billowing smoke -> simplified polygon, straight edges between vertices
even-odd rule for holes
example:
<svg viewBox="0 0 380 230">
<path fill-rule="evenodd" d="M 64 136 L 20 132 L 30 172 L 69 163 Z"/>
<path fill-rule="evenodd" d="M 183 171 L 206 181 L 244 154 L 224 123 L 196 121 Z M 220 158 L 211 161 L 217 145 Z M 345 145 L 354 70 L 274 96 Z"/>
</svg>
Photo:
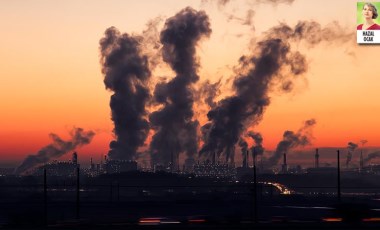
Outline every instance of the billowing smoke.
<svg viewBox="0 0 380 230">
<path fill-rule="evenodd" d="M 352 142 L 349 142 L 347 148 L 348 150 L 346 162 L 346 166 L 347 168 L 352 159 L 352 156 L 355 150 L 358 146 L 358 145 Z"/>
<path fill-rule="evenodd" d="M 258 7 L 259 5 L 263 4 L 267 4 L 271 5 L 275 7 L 280 4 L 291 4 L 295 1 L 293 0 L 251 0 L 246 2 L 247 5 L 243 7 L 246 9 L 248 8 L 248 10 L 246 11 L 244 16 L 238 15 L 235 13 L 236 9 L 229 13 L 226 12 L 227 20 L 230 21 L 235 21 L 242 25 L 249 26 L 253 26 L 254 22 L 253 19 L 255 15 L 255 13 L 254 9 Z M 230 0 L 218 0 L 217 3 L 218 7 L 220 10 L 224 10 L 226 5 L 228 5 L 228 3 L 232 3 L 232 1 Z M 212 2 L 214 0 L 202 0 L 203 3 Z M 241 5 L 241 1 L 234 1 L 239 3 Z"/>
<path fill-rule="evenodd" d="M 159 30 L 158 28 L 160 24 L 163 20 L 163 17 L 156 17 L 156 18 L 149 20 L 146 25 L 146 29 L 142 32 L 141 37 L 142 40 L 139 45 L 141 45 L 142 54 L 148 56 L 149 66 L 150 70 L 153 71 L 160 63 L 161 65 L 161 53 L 159 52 L 162 46 L 159 39 Z"/>
<path fill-rule="evenodd" d="M 154 100 L 158 103 L 163 105 L 161 110 L 153 112 L 149 117 L 151 125 L 155 132 L 150 145 L 150 149 L 154 163 L 167 164 L 170 160 L 172 152 L 177 156 L 181 153 L 185 152 L 188 158 L 192 158 L 196 154 L 198 150 L 197 127 L 199 126 L 198 121 L 193 120 L 193 107 L 194 101 L 193 86 L 199 79 L 197 72 L 199 64 L 195 54 L 197 45 L 200 39 L 204 37 L 208 37 L 211 33 L 209 19 L 204 11 L 196 11 L 189 7 L 182 10 L 174 16 L 168 19 L 160 36 L 160 40 L 163 45 L 162 54 L 164 61 L 168 63 L 177 75 L 171 81 L 157 84 L 154 93 Z"/>
<path fill-rule="evenodd" d="M 370 160 L 380 157 L 380 151 L 377 151 L 373 152 L 367 155 L 367 156 L 363 161 L 364 164 L 367 164 Z"/>
<path fill-rule="evenodd" d="M 273 155 L 265 161 L 266 168 L 267 167 L 272 167 L 276 165 L 281 158 L 284 153 L 288 153 L 290 150 L 298 147 L 302 147 L 310 144 L 311 142 L 311 129 L 316 123 L 315 119 L 312 119 L 305 121 L 304 126 L 295 133 L 295 132 L 286 130 L 283 135 L 283 139 L 279 142 Z"/>
<path fill-rule="evenodd" d="M 229 14 L 228 17 L 228 21 L 230 21 L 232 20 L 240 22 L 240 24 L 244 25 L 248 25 L 249 26 L 253 24 L 253 18 L 255 14 L 255 11 L 251 9 L 248 9 L 244 18 L 237 16 L 233 14 Z"/>
<path fill-rule="evenodd" d="M 256 132 L 251 131 L 247 133 L 247 137 L 248 136 L 254 140 L 254 144 L 251 148 L 252 157 L 254 160 L 256 156 L 260 155 L 262 156 L 264 152 L 264 149 L 262 144 L 263 140 L 263 138 L 261 134 L 257 132 Z"/>
<path fill-rule="evenodd" d="M 267 32 L 267 37 L 273 39 L 280 38 L 283 40 L 296 41 L 294 42 L 304 41 L 310 48 L 323 42 L 327 42 L 331 43 L 335 42 L 339 42 L 341 43 L 349 41 L 352 39 L 353 33 L 346 33 L 344 29 L 337 22 L 333 22 L 323 28 L 318 22 L 312 21 L 301 21 L 293 28 L 292 28 L 282 22 L 279 26 L 274 27 Z"/>
<path fill-rule="evenodd" d="M 208 137 L 203 139 L 207 140 L 200 151 L 200 155 L 207 158 L 211 153 L 215 152 L 219 155 L 224 155 L 227 161 L 232 160 L 230 156 L 233 148 L 247 127 L 259 123 L 266 108 L 270 103 L 269 93 L 275 84 L 280 86 L 281 90 L 287 92 L 293 89 L 293 80 L 307 71 L 308 67 L 305 56 L 297 51 L 292 51 L 290 43 L 294 42 L 298 43 L 302 41 L 309 46 L 313 46 L 323 41 L 331 42 L 336 40 L 347 41 L 347 36 L 342 29 L 338 30 L 336 24 L 327 28 L 323 28 L 316 22 L 307 22 L 301 21 L 293 28 L 284 24 L 274 27 L 265 33 L 264 39 L 256 43 L 252 55 L 248 56 L 243 56 L 239 59 L 241 67 L 233 83 L 235 95 L 226 98 L 218 102 L 218 106 L 209 111 L 207 115 L 209 120 L 208 127 Z"/>
<path fill-rule="evenodd" d="M 105 35 L 100 41 L 100 45 L 102 72 L 105 76 L 104 81 L 105 87 L 115 93 L 111 96 L 110 104 L 112 115 L 112 120 L 114 123 L 114 132 L 116 140 L 111 141 L 110 146 L 110 150 L 108 154 L 111 159 L 126 160 L 137 159 L 137 149 L 145 143 L 149 130 L 149 124 L 146 118 L 147 113 L 145 107 L 150 97 L 149 90 L 147 84 L 151 74 L 148 65 L 148 58 L 141 54 L 140 46 L 139 42 L 140 38 L 126 34 L 121 34 L 116 28 L 112 27 L 105 30 Z"/>
<path fill-rule="evenodd" d="M 15 174 L 22 174 L 31 169 L 42 164 L 49 162 L 49 160 L 58 158 L 67 153 L 76 149 L 77 148 L 90 143 L 95 134 L 93 131 L 85 131 L 81 128 L 75 128 L 69 133 L 71 138 L 71 139 L 66 141 L 61 139 L 59 136 L 53 133 L 49 134 L 49 136 L 52 140 L 52 143 L 44 147 L 38 151 L 35 155 L 31 155 L 27 156 L 20 166 L 16 167 Z"/>
<path fill-rule="evenodd" d="M 210 83 L 210 81 L 206 80 L 201 86 L 199 90 L 199 97 L 203 99 L 205 104 L 206 104 L 211 108 L 212 108 L 216 107 L 217 103 L 216 105 L 215 99 L 220 93 L 221 80 L 218 81 L 214 83 Z"/>
</svg>

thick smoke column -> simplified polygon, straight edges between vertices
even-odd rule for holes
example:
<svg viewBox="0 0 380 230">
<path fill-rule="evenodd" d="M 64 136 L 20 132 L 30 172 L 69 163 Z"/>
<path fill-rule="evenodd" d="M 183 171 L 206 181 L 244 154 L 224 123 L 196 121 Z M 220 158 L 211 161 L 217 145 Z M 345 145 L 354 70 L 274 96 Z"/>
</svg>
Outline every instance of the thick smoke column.
<svg viewBox="0 0 380 230">
<path fill-rule="evenodd" d="M 299 130 L 296 133 L 292 131 L 285 131 L 283 135 L 283 139 L 279 142 L 273 155 L 265 161 L 267 167 L 271 167 L 277 164 L 279 160 L 280 160 L 284 153 L 288 153 L 288 151 L 292 149 L 297 147 L 309 145 L 311 142 L 310 130 L 316 123 L 315 119 L 312 119 L 305 121 L 304 126 Z"/>
<path fill-rule="evenodd" d="M 27 156 L 26 158 L 20 166 L 16 168 L 15 173 L 17 174 L 21 174 L 41 164 L 47 163 L 51 159 L 55 159 L 60 157 L 66 153 L 72 151 L 77 148 L 90 143 L 95 134 L 93 131 L 85 131 L 81 128 L 74 128 L 70 133 L 71 139 L 67 141 L 61 139 L 58 135 L 52 133 L 48 135 L 52 139 L 52 143 L 46 146 L 39 150 L 37 154 Z"/>
<path fill-rule="evenodd" d="M 251 137 L 254 141 L 254 145 L 251 147 L 252 157 L 254 160 L 255 156 L 262 155 L 263 155 L 264 151 L 263 144 L 262 146 L 263 139 L 262 135 L 260 133 L 251 131 L 247 133 L 247 136 Z"/>
<path fill-rule="evenodd" d="M 364 164 L 367 164 L 370 160 L 380 157 L 380 151 L 375 151 L 377 152 L 373 152 L 369 154 L 368 155 L 363 161 Z"/>
<path fill-rule="evenodd" d="M 233 86 L 235 90 L 235 95 L 219 101 L 218 106 L 214 108 L 207 114 L 209 122 L 205 125 L 209 127 L 205 144 L 200 151 L 200 155 L 209 158 L 211 153 L 215 152 L 219 155 L 225 155 L 226 161 L 233 160 L 230 156 L 233 148 L 246 128 L 250 125 L 259 123 L 262 117 L 266 107 L 270 104 L 269 92 L 274 84 L 280 84 L 282 90 L 286 92 L 291 90 L 293 85 L 293 78 L 303 74 L 307 71 L 307 64 L 305 56 L 297 51 L 292 52 L 290 42 L 298 42 L 303 41 L 311 47 L 323 41 L 332 41 L 340 39 L 347 40 L 347 35 L 335 25 L 331 28 L 323 28 L 317 23 L 312 21 L 310 22 L 300 22 L 293 28 L 284 24 L 274 27 L 267 32 L 262 40 L 258 42 L 251 56 L 241 56 L 240 61 L 241 69 L 234 81 Z"/>
<path fill-rule="evenodd" d="M 156 132 L 153 137 L 150 147 L 152 158 L 155 163 L 167 164 L 170 160 L 172 151 L 178 157 L 180 153 L 185 152 L 188 158 L 192 158 L 196 154 L 198 149 L 197 128 L 199 126 L 198 121 L 192 120 L 194 114 L 193 110 L 194 96 L 192 85 L 198 81 L 197 69 L 199 64 L 195 55 L 196 51 L 196 45 L 202 37 L 208 37 L 211 32 L 209 19 L 204 11 L 196 11 L 189 7 L 182 10 L 173 17 L 168 19 L 160 36 L 161 43 L 163 44 L 162 53 L 163 58 L 171 67 L 175 71 L 176 75 L 172 80 L 167 83 L 160 83 L 156 85 L 154 96 L 156 102 L 163 105 L 162 109 L 151 114 L 150 117 L 151 126 Z"/>
<path fill-rule="evenodd" d="M 147 137 L 149 130 L 149 124 L 145 116 L 147 115 L 145 106 L 150 97 L 150 94 L 147 85 L 151 73 L 148 67 L 148 60 L 146 56 L 141 55 L 139 38 L 125 34 L 121 34 L 116 28 L 112 27 L 105 30 L 105 36 L 100 41 L 100 45 L 102 72 L 105 76 L 104 81 L 106 88 L 114 92 L 111 98 L 110 105 L 112 112 L 112 120 L 114 123 L 114 132 L 117 139 L 110 143 L 109 157 L 113 159 L 120 159 L 131 160 L 136 158 L 136 152 L 138 148 L 143 145 Z"/>
<path fill-rule="evenodd" d="M 352 142 L 349 142 L 347 148 L 348 150 L 346 162 L 346 166 L 347 168 L 352 159 L 352 155 L 357 147 L 358 147 L 358 145 Z"/>
</svg>

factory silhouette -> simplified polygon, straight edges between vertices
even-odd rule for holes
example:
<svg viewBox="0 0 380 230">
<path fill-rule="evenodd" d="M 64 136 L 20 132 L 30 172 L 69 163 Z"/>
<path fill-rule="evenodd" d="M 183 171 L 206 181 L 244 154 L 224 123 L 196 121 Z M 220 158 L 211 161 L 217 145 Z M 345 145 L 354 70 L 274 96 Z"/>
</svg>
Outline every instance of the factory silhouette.
<svg viewBox="0 0 380 230">
<path fill-rule="evenodd" d="M 361 153 L 359 167 L 347 167 L 344 159 L 338 164 L 340 155 L 337 149 L 337 167 L 320 167 L 321 150 L 317 149 L 310 157 L 315 164 L 311 167 L 291 166 L 286 153 L 282 153 L 282 162 L 274 167 L 266 168 L 259 156 L 246 151 L 241 164 L 221 162 L 214 153 L 211 160 L 198 161 L 191 165 L 181 164 L 174 155 L 167 165 L 157 164 L 147 168 L 131 160 L 112 160 L 106 156 L 99 162 L 94 162 L 91 158 L 89 166 L 81 166 L 78 152 L 73 152 L 70 161 L 53 161 L 35 168 L 22 175 L 15 175 L 11 170 L 0 177 L 2 197 L 0 201 L 7 208 L 0 211 L 0 221 L 3 226 L 15 227 L 46 226 L 53 228 L 81 227 L 94 229 L 113 228 L 126 225 L 138 228 L 148 225 L 163 228 L 181 227 L 191 229 L 206 228 L 224 228 L 231 229 L 257 227 L 270 228 L 304 227 L 317 226 L 329 229 L 341 228 L 353 224 L 359 229 L 370 227 L 378 227 L 378 204 L 374 201 L 380 192 L 377 183 L 380 172 L 380 165 L 365 164 L 370 155 L 365 158 Z M 101 209 L 104 213 L 100 219 L 98 214 Z"/>
<path fill-rule="evenodd" d="M 114 160 L 107 158 L 107 154 L 100 162 L 96 163 L 91 159 L 87 167 L 81 167 L 78 161 L 78 156 L 77 152 L 72 152 L 72 159 L 69 161 L 53 161 L 30 170 L 27 175 L 42 175 L 43 171 L 47 170 L 48 174 L 52 176 L 63 176 L 74 177 L 77 168 L 80 168 L 81 172 L 87 176 L 94 177 L 104 174 L 115 174 L 134 171 L 157 173 L 163 172 L 177 174 L 192 174 L 197 177 L 224 178 L 238 179 L 244 176 L 253 175 L 254 164 L 258 174 L 295 174 L 299 175 L 306 174 L 326 174 L 336 173 L 338 167 L 328 166 L 320 166 L 320 158 L 319 149 L 317 148 L 314 155 L 313 167 L 304 168 L 299 164 L 294 164 L 290 167 L 287 158 L 287 153 L 283 153 L 283 159 L 282 163 L 274 167 L 266 167 L 262 156 L 256 156 L 253 151 L 251 159 L 248 149 L 243 156 L 242 163 L 240 166 L 233 163 L 224 162 L 217 159 L 216 154 L 213 155 L 211 160 L 197 161 L 192 162 L 186 161 L 182 164 L 172 153 L 171 161 L 167 165 L 159 164 L 153 164 L 149 167 L 139 165 L 137 161 L 127 160 Z M 342 173 L 347 174 L 380 174 L 380 165 L 372 163 L 367 165 L 364 163 L 369 161 L 369 158 L 374 158 L 371 152 L 365 159 L 363 156 L 363 151 L 361 150 L 358 164 L 352 167 L 347 164 L 348 161 L 340 162 L 342 169 Z M 3 175 L 12 175 L 13 170 L 7 169 L 3 169 Z"/>
</svg>

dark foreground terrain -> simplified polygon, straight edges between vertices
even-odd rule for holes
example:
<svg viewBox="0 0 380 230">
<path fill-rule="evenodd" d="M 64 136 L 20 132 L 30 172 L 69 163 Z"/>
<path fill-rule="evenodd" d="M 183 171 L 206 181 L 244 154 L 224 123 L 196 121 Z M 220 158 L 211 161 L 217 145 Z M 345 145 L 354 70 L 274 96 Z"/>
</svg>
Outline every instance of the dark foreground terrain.
<svg viewBox="0 0 380 230">
<path fill-rule="evenodd" d="M 81 179 L 82 183 L 79 188 L 74 179 L 48 178 L 46 189 L 40 178 L 12 178 L 8 181 L 3 181 L 0 191 L 0 226 L 4 229 L 187 229 L 380 229 L 380 195 L 375 188 L 369 191 L 354 188 L 342 189 L 342 197 L 338 199 L 334 186 L 303 189 L 303 192 L 296 192 L 297 185 L 292 185 L 290 193 L 284 192 L 283 188 L 262 181 L 256 185 L 256 190 L 250 181 L 246 182 L 225 180 L 219 181 L 200 179 L 174 177 L 170 175 L 149 175 L 149 180 L 142 175 L 131 174 L 125 177 L 120 175 L 102 177 L 95 179 Z M 294 179 L 281 178 L 284 184 Z M 265 180 L 273 181 L 277 178 L 270 178 Z"/>
</svg>

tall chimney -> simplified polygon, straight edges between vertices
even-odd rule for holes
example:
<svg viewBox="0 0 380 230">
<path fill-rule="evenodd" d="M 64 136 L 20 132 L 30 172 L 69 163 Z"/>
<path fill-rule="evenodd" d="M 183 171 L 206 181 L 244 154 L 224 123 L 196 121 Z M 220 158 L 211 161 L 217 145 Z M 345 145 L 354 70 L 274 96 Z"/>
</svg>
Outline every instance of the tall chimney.
<svg viewBox="0 0 380 230">
<path fill-rule="evenodd" d="M 92 157 L 91 156 L 90 163 L 90 169 L 93 170 L 95 169 L 95 166 L 94 166 Z"/>
<path fill-rule="evenodd" d="M 360 159 L 360 169 L 359 167 L 360 173 L 363 169 L 364 167 L 364 163 L 363 154 L 361 150 Z"/>
<path fill-rule="evenodd" d="M 75 164 L 76 166 L 78 158 L 78 157 L 76 152 L 74 152 L 72 156 L 72 160 L 73 164 Z"/>
<path fill-rule="evenodd" d="M 243 162 L 242 167 L 245 168 L 246 168 L 247 164 L 247 156 L 245 152 L 243 152 Z"/>
<path fill-rule="evenodd" d="M 316 148 L 315 161 L 315 168 L 319 168 L 319 157 L 318 148 Z"/>
<path fill-rule="evenodd" d="M 338 173 L 337 182 L 337 190 L 338 200 L 340 203 L 341 199 L 341 186 L 340 171 L 340 152 L 341 151 L 337 150 L 337 175 Z"/>
<path fill-rule="evenodd" d="M 174 166 L 174 158 L 173 151 L 171 151 L 171 169 L 170 167 L 171 172 L 173 172 Z"/>
<path fill-rule="evenodd" d="M 287 173 L 288 169 L 287 171 L 287 166 L 286 153 L 284 153 L 283 156 L 283 162 L 282 169 L 282 173 Z"/>
<path fill-rule="evenodd" d="M 246 164 L 246 168 L 249 168 L 249 152 L 247 149 L 246 154 L 246 159 L 247 157 Z"/>
<path fill-rule="evenodd" d="M 179 174 L 180 171 L 180 165 L 179 152 L 177 154 L 177 170 Z"/>
</svg>

